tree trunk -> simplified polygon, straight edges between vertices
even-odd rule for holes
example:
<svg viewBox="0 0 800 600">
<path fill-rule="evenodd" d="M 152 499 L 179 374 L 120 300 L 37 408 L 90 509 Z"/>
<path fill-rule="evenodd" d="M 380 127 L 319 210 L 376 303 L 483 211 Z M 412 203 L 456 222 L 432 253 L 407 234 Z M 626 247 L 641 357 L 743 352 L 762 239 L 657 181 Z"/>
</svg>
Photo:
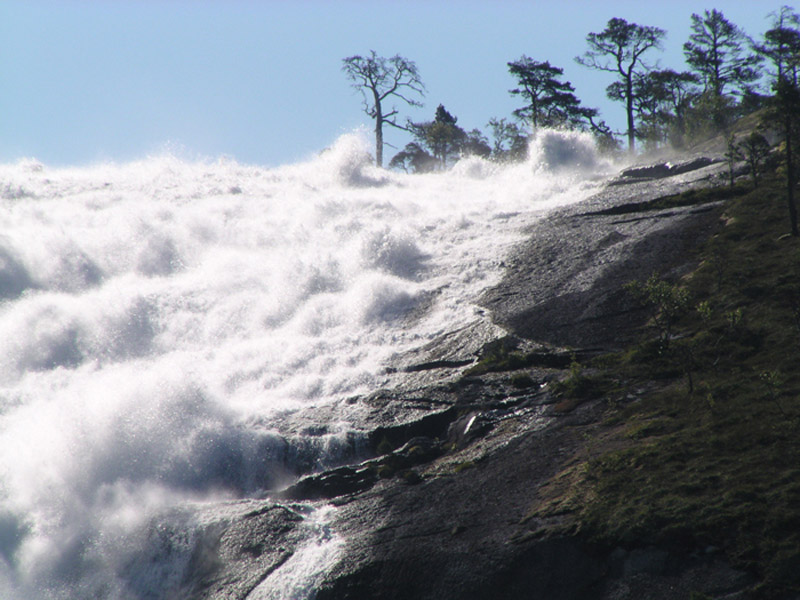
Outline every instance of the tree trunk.
<svg viewBox="0 0 800 600">
<path fill-rule="evenodd" d="M 383 157 L 383 137 L 382 126 L 384 121 L 382 111 L 381 101 L 376 88 L 372 88 L 374 98 L 375 122 L 376 154 L 376 166 L 382 167 Z"/>
<path fill-rule="evenodd" d="M 376 118 L 375 134 L 376 136 L 376 166 L 382 167 L 383 155 L 383 145 L 382 120 Z"/>
<path fill-rule="evenodd" d="M 798 223 L 797 210 L 794 195 L 795 178 L 792 153 L 792 118 L 788 111 L 785 118 L 786 167 L 787 165 L 787 197 L 792 235 L 798 237 Z"/>
<path fill-rule="evenodd" d="M 635 128 L 633 103 L 632 74 L 628 74 L 626 78 L 626 105 L 628 130 L 627 135 L 628 139 L 629 151 L 632 154 L 635 150 Z"/>
</svg>

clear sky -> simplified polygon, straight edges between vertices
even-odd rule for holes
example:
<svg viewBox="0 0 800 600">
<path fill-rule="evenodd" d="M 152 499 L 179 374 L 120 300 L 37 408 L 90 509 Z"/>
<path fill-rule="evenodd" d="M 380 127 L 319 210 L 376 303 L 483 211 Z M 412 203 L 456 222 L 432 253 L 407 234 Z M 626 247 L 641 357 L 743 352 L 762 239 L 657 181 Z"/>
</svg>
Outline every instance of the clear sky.
<svg viewBox="0 0 800 600">
<path fill-rule="evenodd" d="M 785 2 L 764 0 L 669 1 L 615 0 L 496 0 L 492 1 L 396 0 L 0 0 L 0 163 L 30 156 L 52 166 L 87 164 L 102 161 L 125 161 L 170 151 L 186 159 L 230 157 L 242 163 L 275 166 L 308 158 L 332 143 L 341 134 L 373 124 L 361 110 L 361 100 L 341 71 L 342 58 L 372 50 L 387 57 L 398 53 L 414 61 L 427 88 L 424 108 L 411 110 L 400 102 L 401 117 L 430 121 L 438 104 L 443 103 L 465 129 L 479 128 L 489 135 L 486 124 L 491 117 L 507 117 L 520 103 L 507 92 L 514 84 L 505 64 L 523 55 L 561 67 L 585 105 L 600 108 L 602 117 L 615 129 L 624 129 L 624 108 L 605 99 L 604 89 L 612 80 L 609 74 L 590 71 L 573 60 L 586 49 L 586 33 L 601 31 L 612 16 L 668 30 L 664 52 L 652 52 L 648 57 L 665 68 L 685 69 L 681 47 L 689 37 L 691 13 L 715 8 L 756 38 L 769 27 L 768 14 Z M 387 131 L 387 141 L 400 148 L 409 140 L 404 133 Z M 386 148 L 387 161 L 397 150 Z"/>
</svg>

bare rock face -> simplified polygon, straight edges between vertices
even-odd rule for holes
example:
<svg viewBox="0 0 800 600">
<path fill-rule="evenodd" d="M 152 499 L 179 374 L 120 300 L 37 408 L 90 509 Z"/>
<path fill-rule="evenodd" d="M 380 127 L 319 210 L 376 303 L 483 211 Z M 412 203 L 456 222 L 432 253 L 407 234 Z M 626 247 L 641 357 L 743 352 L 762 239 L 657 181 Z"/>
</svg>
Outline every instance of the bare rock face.
<svg viewBox="0 0 800 600">
<path fill-rule="evenodd" d="M 719 219 L 720 203 L 653 209 L 650 201 L 703 184 L 719 173 L 721 166 L 709 159 L 700 158 L 675 166 L 661 165 L 631 169 L 619 179 L 628 182 L 626 186 L 611 186 L 587 201 L 556 212 L 534 225 L 528 241 L 507 261 L 508 269 L 502 282 L 483 296 L 481 304 L 491 310 L 495 322 L 520 337 L 564 346 L 618 348 L 629 341 L 633 325 L 643 322 L 645 316 L 622 287 L 632 280 L 645 280 L 654 273 L 677 279 L 694 265 L 693 249 L 708 236 Z M 652 171 L 682 174 L 643 182 L 640 174 Z M 634 204 L 636 209 L 625 210 Z"/>
</svg>

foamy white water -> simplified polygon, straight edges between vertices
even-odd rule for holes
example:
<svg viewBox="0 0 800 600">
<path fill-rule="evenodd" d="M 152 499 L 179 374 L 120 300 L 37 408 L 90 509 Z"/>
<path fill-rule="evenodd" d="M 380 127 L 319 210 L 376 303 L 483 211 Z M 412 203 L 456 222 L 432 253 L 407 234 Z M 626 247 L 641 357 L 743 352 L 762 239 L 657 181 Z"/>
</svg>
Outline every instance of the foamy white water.
<svg viewBox="0 0 800 600">
<path fill-rule="evenodd" d="M 296 552 L 283 566 L 268 577 L 248 595 L 248 600 L 304 600 L 313 596 L 315 588 L 322 582 L 321 578 L 335 563 L 343 548 L 344 540 L 330 529 L 328 521 L 329 515 L 334 509 L 329 506 L 313 511 L 303 524 L 309 530 L 306 544 Z"/>
<path fill-rule="evenodd" d="M 2 598 L 74 597 L 79 588 L 85 595 L 139 598 L 113 584 L 132 549 L 127 543 L 153 516 L 188 503 L 257 495 L 287 483 L 299 473 L 340 463 L 358 454 L 363 406 L 353 402 L 339 422 L 320 422 L 312 433 L 291 427 L 293 411 L 339 402 L 385 385 L 392 357 L 482 317 L 473 300 L 503 275 L 499 264 L 530 222 L 547 209 L 586 198 L 606 166 L 596 158 L 590 139 L 580 134 L 541 133 L 527 163 L 503 167 L 472 157 L 446 173 L 413 176 L 370 167 L 365 140 L 345 135 L 332 148 L 306 163 L 270 170 L 230 162 L 189 163 L 170 157 L 76 169 L 52 169 L 31 160 L 0 167 L 0 586 Z M 327 539 L 305 551 L 328 562 L 341 541 Z M 295 563 L 290 574 L 273 576 L 303 590 L 295 575 L 306 571 Z"/>
</svg>

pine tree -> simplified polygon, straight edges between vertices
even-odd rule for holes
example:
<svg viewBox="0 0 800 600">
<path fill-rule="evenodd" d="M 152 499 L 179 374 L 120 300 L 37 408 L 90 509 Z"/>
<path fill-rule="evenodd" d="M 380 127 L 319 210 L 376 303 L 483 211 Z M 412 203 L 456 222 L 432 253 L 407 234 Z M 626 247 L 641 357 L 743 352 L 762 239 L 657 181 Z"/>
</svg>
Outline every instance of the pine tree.
<svg viewBox="0 0 800 600">
<path fill-rule="evenodd" d="M 425 147 L 437 161 L 441 169 L 446 168 L 449 161 L 453 161 L 460 157 L 467 138 L 466 132 L 457 125 L 457 118 L 447 111 L 441 103 L 437 108 L 434 120 L 430 122 L 418 123 L 409 123 L 409 129 L 416 139 L 420 146 Z"/>
<path fill-rule="evenodd" d="M 752 89 L 752 85 L 759 77 L 758 66 L 762 60 L 759 55 L 747 50 L 749 39 L 741 29 L 726 19 L 720 10 L 705 11 L 703 16 L 692 14 L 691 34 L 689 40 L 683 45 L 685 60 L 694 72 L 700 76 L 711 108 L 713 121 L 718 129 L 723 129 L 727 124 L 726 107 L 731 104 L 729 96 L 742 96 Z"/>
<path fill-rule="evenodd" d="M 630 23 L 620 18 L 613 18 L 608 21 L 606 29 L 599 33 L 589 33 L 586 38 L 589 49 L 581 56 L 575 58 L 578 63 L 588 67 L 617 74 L 619 80 L 607 88 L 609 98 L 625 102 L 627 121 L 627 132 L 629 151 L 634 151 L 636 133 L 635 116 L 636 93 L 634 89 L 635 81 L 650 69 L 643 63 L 643 54 L 653 48 L 661 48 L 661 42 L 667 33 L 662 29 Z"/>
<path fill-rule="evenodd" d="M 785 6 L 774 18 L 773 27 L 765 33 L 763 43 L 757 46 L 759 53 L 769 59 L 775 67 L 773 86 L 774 94 L 765 118 L 768 124 L 776 125 L 783 139 L 783 151 L 786 176 L 787 198 L 791 232 L 794 237 L 800 235 L 795 197 L 796 173 L 795 157 L 797 153 L 796 145 L 800 135 L 800 89 L 797 70 L 800 65 L 800 16 Z"/>
<path fill-rule="evenodd" d="M 528 104 L 513 111 L 514 115 L 522 120 L 530 123 L 534 131 L 540 127 L 584 127 L 590 123 L 590 118 L 597 114 L 596 110 L 582 107 L 580 101 L 575 95 L 575 89 L 569 81 L 562 81 L 563 69 L 551 65 L 549 61 L 537 62 L 524 55 L 519 60 L 507 63 L 510 74 L 516 78 L 519 87 L 508 91 L 513 95 L 520 95 Z"/>
</svg>

